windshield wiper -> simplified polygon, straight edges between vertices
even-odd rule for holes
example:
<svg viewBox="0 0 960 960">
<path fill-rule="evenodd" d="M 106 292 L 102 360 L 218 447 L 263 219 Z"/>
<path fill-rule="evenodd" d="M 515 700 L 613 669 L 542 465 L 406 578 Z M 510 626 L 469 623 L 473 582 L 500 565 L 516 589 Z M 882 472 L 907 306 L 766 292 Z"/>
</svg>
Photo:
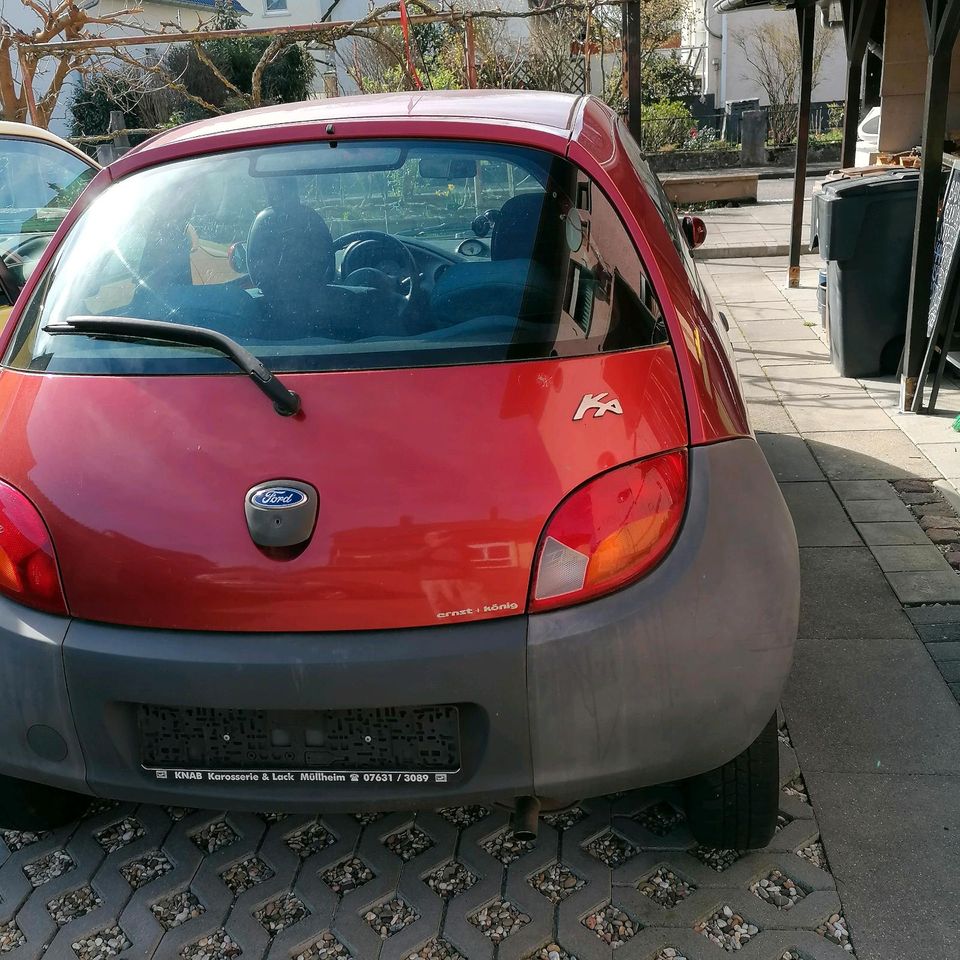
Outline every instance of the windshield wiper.
<svg viewBox="0 0 960 960">
<path fill-rule="evenodd" d="M 255 356 L 229 337 L 217 331 L 203 327 L 167 322 L 112 316 L 71 316 L 66 322 L 48 324 L 42 328 L 43 332 L 54 335 L 79 334 L 119 341 L 153 341 L 165 344 L 206 347 L 215 350 L 236 364 L 272 402 L 277 414 L 290 417 L 300 411 L 301 405 L 300 397 L 288 388 Z"/>
</svg>

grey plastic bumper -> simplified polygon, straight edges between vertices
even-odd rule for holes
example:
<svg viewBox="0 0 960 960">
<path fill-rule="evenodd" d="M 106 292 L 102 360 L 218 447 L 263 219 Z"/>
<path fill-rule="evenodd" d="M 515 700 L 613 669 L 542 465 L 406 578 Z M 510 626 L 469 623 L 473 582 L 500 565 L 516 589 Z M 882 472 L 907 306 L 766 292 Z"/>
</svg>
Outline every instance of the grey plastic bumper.
<svg viewBox="0 0 960 960">
<path fill-rule="evenodd" d="M 644 580 L 605 599 L 548 614 L 411 630 L 349 634 L 240 635 L 143 630 L 52 618 L 0 600 L 0 772 L 121 799 L 236 808 L 343 809 L 414 807 L 538 795 L 568 799 L 680 778 L 717 766 L 742 750 L 758 733 L 775 708 L 791 662 L 799 608 L 799 575 L 794 527 L 757 443 L 744 439 L 691 450 L 690 501 L 680 536 L 665 561 Z M 461 704 L 463 771 L 448 784 L 329 784 L 217 783 L 160 779 L 140 768 L 135 703 L 256 709 L 327 709 L 451 703 Z"/>
</svg>

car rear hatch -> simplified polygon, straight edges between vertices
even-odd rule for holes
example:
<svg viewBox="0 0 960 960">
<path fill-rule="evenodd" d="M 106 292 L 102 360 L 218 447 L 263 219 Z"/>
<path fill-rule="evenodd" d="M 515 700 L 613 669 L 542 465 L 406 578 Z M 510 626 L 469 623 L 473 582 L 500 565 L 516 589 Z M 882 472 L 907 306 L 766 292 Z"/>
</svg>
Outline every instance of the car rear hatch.
<svg viewBox="0 0 960 960">
<path fill-rule="evenodd" d="M 525 610 L 534 554 L 546 521 L 567 493 L 612 466 L 686 444 L 686 423 L 678 375 L 670 346 L 603 356 L 456 367 L 286 375 L 283 381 L 302 397 L 302 413 L 281 418 L 243 376 L 110 377 L 32 374 L 6 369 L 0 375 L 0 418 L 5 439 L 4 477 L 36 504 L 52 535 L 70 614 L 85 619 L 151 627 L 236 631 L 306 631 L 378 629 L 512 615 Z M 280 479 L 310 484 L 318 493 L 318 513 L 312 537 L 301 551 L 268 550 L 254 543 L 244 514 L 245 496 L 257 484 Z M 617 398 L 624 413 L 573 419 L 585 397 Z"/>
</svg>

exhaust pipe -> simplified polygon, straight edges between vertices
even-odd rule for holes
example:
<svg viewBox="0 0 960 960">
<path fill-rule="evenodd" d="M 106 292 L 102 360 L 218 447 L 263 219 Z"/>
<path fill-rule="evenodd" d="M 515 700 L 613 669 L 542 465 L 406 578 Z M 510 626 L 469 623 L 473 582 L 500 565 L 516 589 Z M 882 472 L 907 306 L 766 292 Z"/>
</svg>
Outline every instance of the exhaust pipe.
<svg viewBox="0 0 960 960">
<path fill-rule="evenodd" d="M 517 797 L 511 821 L 511 829 L 514 836 L 520 841 L 536 841 L 538 834 L 540 802 L 535 796 Z"/>
</svg>

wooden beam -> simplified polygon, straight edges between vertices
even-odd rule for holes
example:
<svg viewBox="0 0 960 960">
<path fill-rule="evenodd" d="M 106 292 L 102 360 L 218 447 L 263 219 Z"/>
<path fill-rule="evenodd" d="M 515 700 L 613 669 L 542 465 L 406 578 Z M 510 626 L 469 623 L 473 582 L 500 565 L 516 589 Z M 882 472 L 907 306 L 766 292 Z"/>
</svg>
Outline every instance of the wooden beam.
<svg viewBox="0 0 960 960">
<path fill-rule="evenodd" d="M 848 61 L 843 127 L 843 138 L 841 148 L 840 167 L 844 168 L 853 166 L 855 162 L 856 144 L 858 136 L 859 117 L 861 97 L 863 63 L 862 58 Z"/>
<path fill-rule="evenodd" d="M 801 72 L 797 127 L 797 142 L 790 240 L 788 283 L 790 287 L 798 287 L 800 282 L 801 239 L 809 138 L 814 48 L 815 6 L 809 5 L 796 11 L 801 53 Z"/>
<path fill-rule="evenodd" d="M 628 0 L 623 6 L 624 70 L 627 80 L 628 128 L 638 144 L 642 144 L 641 60 L 640 7 L 638 0 Z"/>
</svg>

